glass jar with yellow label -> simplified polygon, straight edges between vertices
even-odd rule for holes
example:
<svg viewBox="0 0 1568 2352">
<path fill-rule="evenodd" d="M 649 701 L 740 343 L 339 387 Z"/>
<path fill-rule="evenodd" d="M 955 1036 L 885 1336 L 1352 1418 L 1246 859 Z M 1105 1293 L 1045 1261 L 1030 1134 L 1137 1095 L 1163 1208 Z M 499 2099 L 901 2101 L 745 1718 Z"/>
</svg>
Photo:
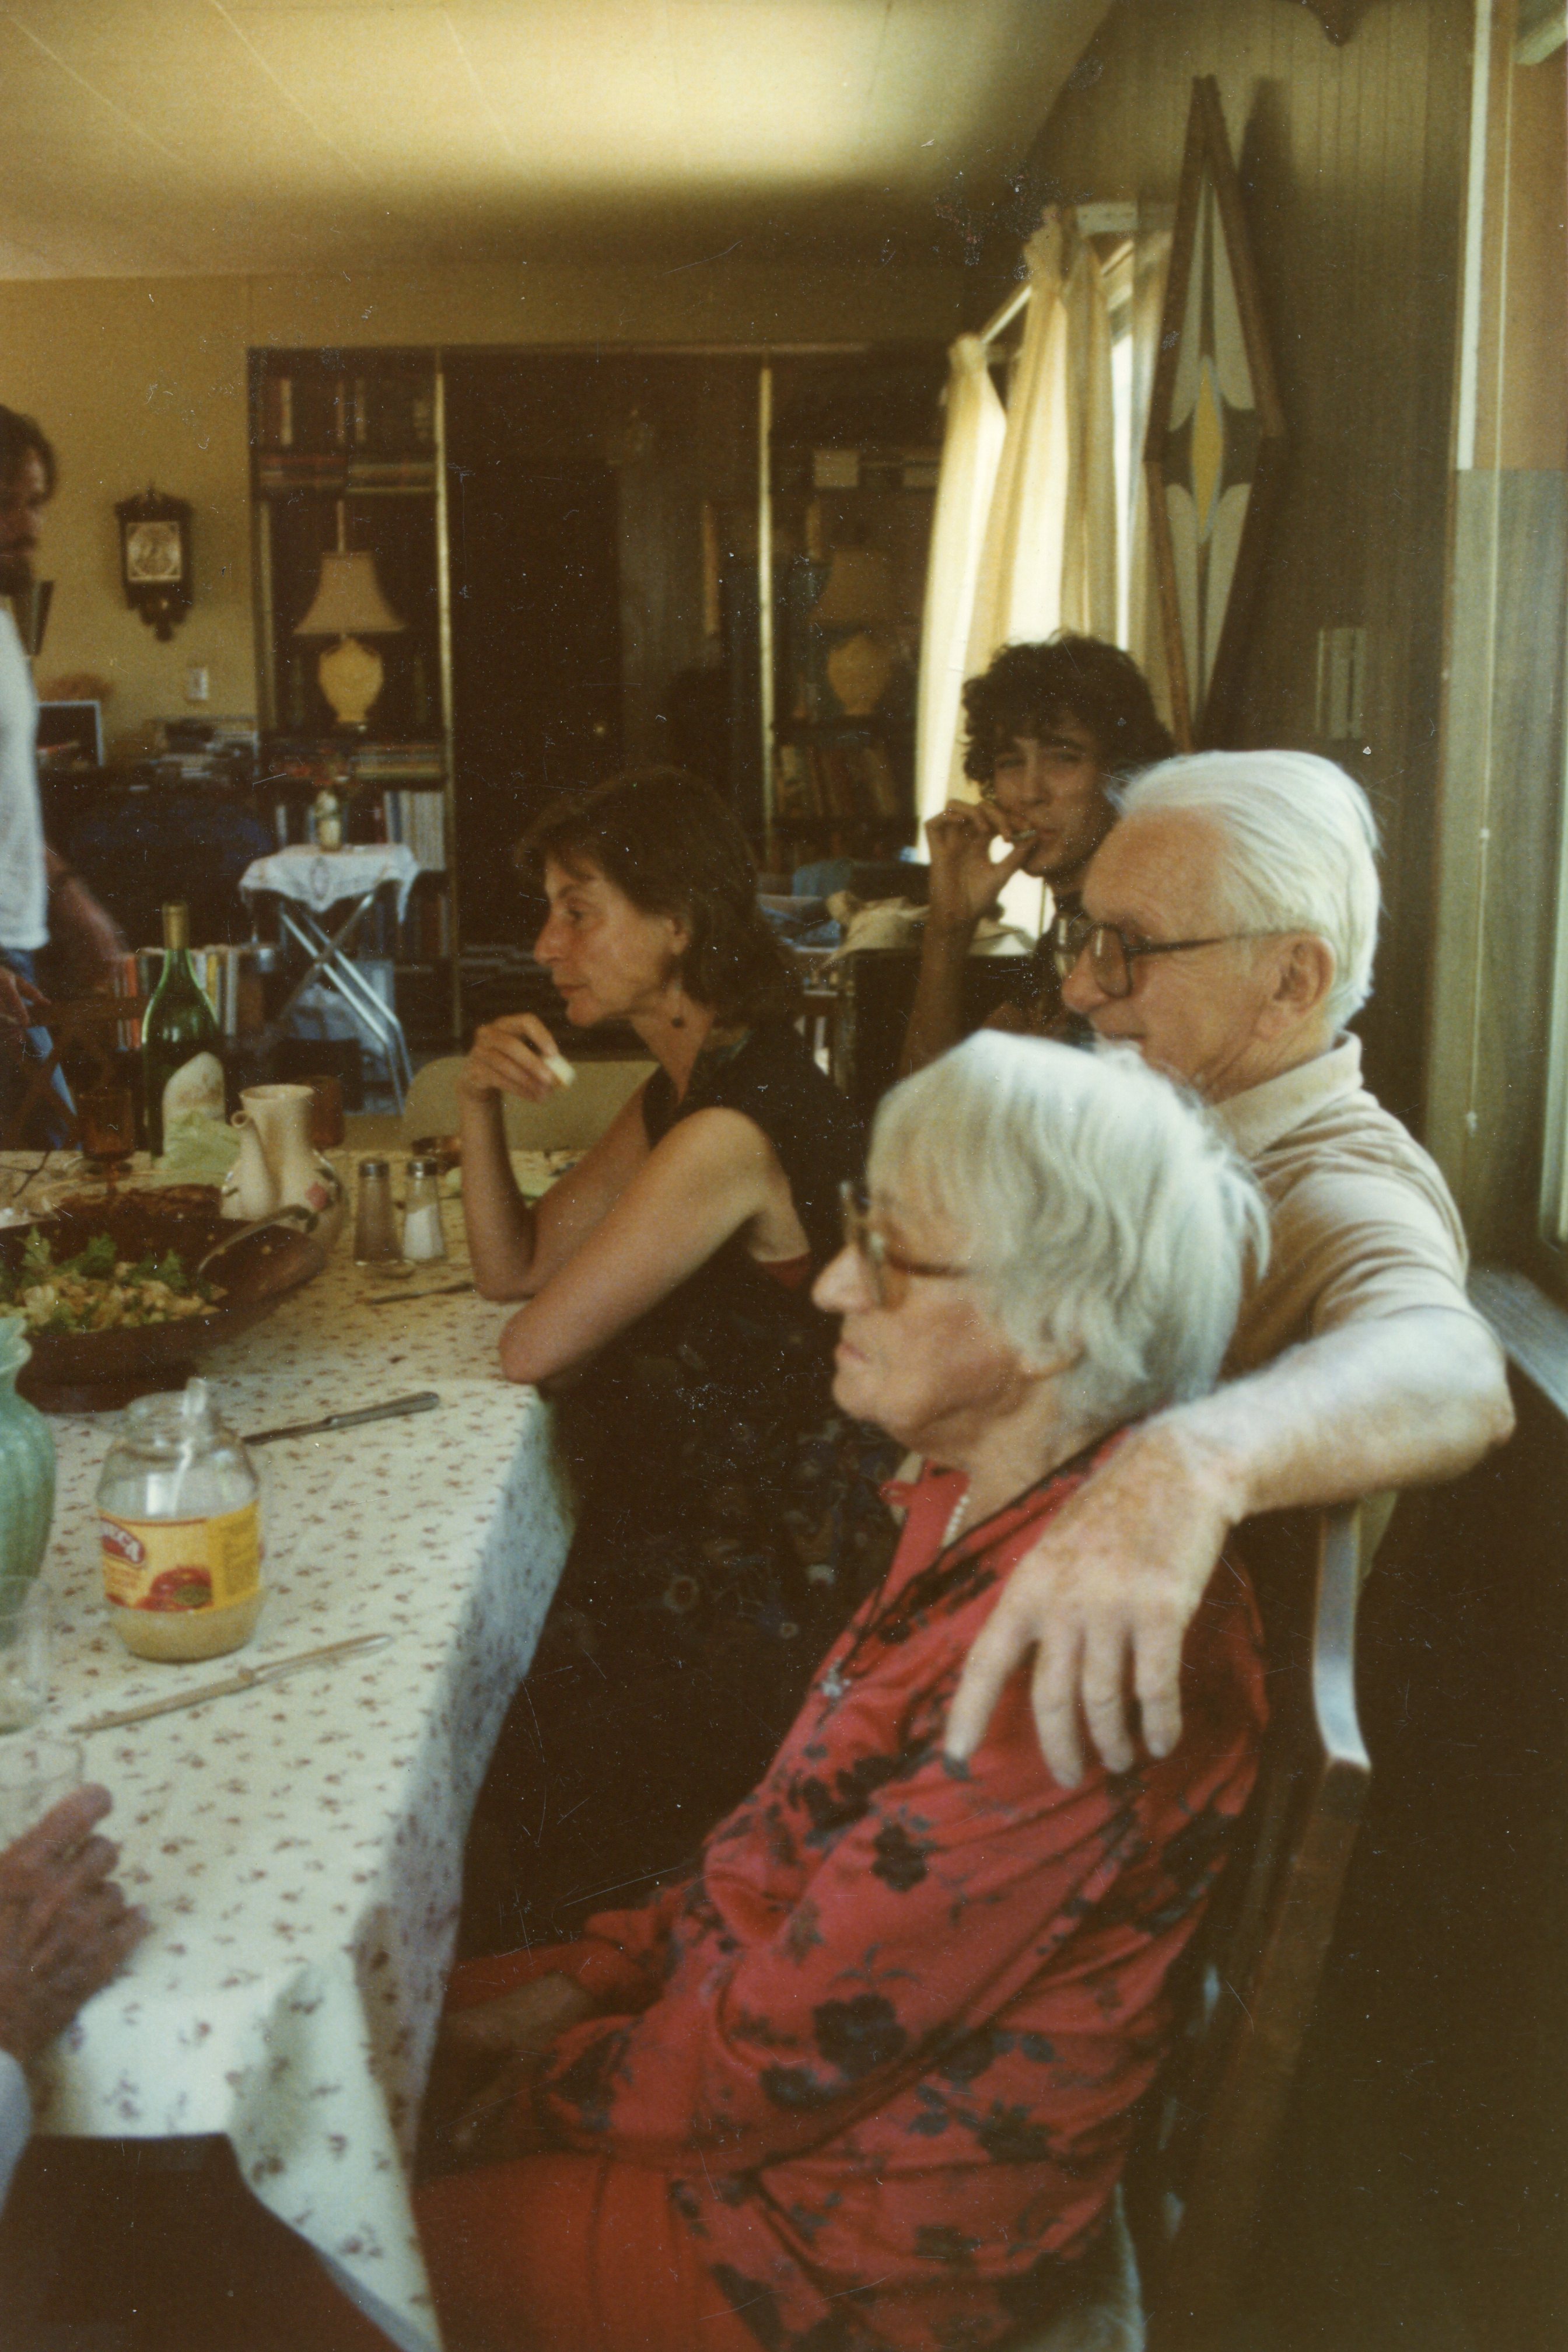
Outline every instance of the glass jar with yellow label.
<svg viewBox="0 0 1568 2352">
<path fill-rule="evenodd" d="M 238 1648 L 252 1635 L 263 1601 L 256 1476 L 243 1443 L 217 1416 L 206 1381 L 193 1377 L 182 1396 L 152 1395 L 133 1402 L 105 1464 L 98 1489 L 104 1583 L 113 1622 L 129 1648 L 141 1657 L 173 1662 L 205 1659 Z"/>
</svg>

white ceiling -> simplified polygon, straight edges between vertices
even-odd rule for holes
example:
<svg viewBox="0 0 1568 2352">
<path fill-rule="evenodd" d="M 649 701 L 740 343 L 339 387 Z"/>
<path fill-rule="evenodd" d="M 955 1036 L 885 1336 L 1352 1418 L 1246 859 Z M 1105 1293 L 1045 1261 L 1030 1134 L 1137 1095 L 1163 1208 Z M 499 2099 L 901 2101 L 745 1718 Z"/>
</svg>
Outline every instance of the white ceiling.
<svg viewBox="0 0 1568 2352">
<path fill-rule="evenodd" d="M 5 165 L 0 196 L 0 277 L 148 276 L 341 270 L 545 257 L 706 256 L 737 245 L 755 254 L 825 244 L 846 255 L 876 253 L 885 242 L 958 257 L 954 212 L 999 196 L 1108 0 L 16 0 L 0 7 L 0 67 Z"/>
</svg>

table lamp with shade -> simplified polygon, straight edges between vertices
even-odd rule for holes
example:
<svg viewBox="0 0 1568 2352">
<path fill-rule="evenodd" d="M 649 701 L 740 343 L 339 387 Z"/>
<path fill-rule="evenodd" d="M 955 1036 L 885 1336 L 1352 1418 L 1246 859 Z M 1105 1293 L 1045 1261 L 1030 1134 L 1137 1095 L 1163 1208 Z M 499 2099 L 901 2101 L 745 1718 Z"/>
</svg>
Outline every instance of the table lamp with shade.
<svg viewBox="0 0 1568 2352">
<path fill-rule="evenodd" d="M 885 554 L 865 547 L 845 546 L 833 550 L 827 581 L 810 617 L 815 627 L 849 632 L 831 647 L 826 661 L 827 678 L 846 716 L 868 717 L 876 709 L 897 667 L 899 653 L 894 629 L 901 616 L 891 562 Z"/>
<path fill-rule="evenodd" d="M 371 552 L 338 550 L 323 552 L 319 582 L 310 608 L 293 631 L 294 636 L 336 639 L 320 655 L 317 679 L 340 730 L 362 732 L 384 683 L 384 667 L 379 653 L 362 639 L 402 632 L 406 625 L 385 602 Z"/>
</svg>

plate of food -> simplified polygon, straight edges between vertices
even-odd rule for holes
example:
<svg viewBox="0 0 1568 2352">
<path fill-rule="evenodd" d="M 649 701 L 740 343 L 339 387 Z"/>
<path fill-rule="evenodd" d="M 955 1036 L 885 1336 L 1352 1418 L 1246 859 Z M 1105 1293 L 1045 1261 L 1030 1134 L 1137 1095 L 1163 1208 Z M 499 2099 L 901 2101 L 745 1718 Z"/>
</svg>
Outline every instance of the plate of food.
<svg viewBox="0 0 1568 2352">
<path fill-rule="evenodd" d="M 149 1390 L 180 1387 L 208 1349 L 257 1322 L 321 1270 L 326 1255 L 316 1242 L 291 1226 L 266 1226 L 240 1234 L 222 1216 L 214 1187 L 182 1186 L 151 1192 L 78 1192 L 55 1196 L 47 1216 L 29 1227 L 0 1230 L 0 1312 L 20 1317 L 32 1354 L 17 1387 L 45 1411 L 78 1412 L 115 1407 Z M 233 1241 L 206 1273 L 202 1261 L 227 1236 Z"/>
</svg>

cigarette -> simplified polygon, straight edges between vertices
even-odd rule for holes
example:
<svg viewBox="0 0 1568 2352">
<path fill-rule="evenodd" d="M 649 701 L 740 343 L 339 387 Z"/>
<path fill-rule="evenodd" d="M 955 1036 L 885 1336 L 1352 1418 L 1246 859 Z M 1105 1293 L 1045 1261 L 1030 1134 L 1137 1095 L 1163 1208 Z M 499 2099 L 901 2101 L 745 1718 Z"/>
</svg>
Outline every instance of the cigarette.
<svg viewBox="0 0 1568 2352">
<path fill-rule="evenodd" d="M 544 1066 L 559 1087 L 569 1087 L 576 1082 L 577 1073 L 573 1065 L 556 1050 L 543 1056 Z"/>
</svg>

